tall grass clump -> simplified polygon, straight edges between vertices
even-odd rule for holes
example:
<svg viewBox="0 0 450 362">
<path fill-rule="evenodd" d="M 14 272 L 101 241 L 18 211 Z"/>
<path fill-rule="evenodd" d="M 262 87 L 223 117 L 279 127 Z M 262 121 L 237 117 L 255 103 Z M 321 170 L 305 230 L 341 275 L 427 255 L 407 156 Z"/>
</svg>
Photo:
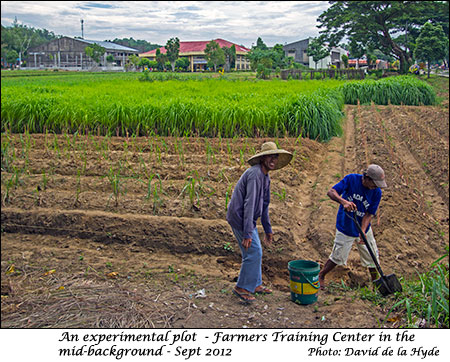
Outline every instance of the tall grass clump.
<svg viewBox="0 0 450 362">
<path fill-rule="evenodd" d="M 412 105 L 416 106 L 423 105 L 434 105 L 436 102 L 436 94 L 432 86 L 412 76 L 400 76 L 396 77 L 390 77 L 379 80 L 374 80 L 354 81 L 345 83 L 340 88 L 343 93 L 346 104 L 357 104 L 358 99 L 361 104 L 369 104 L 372 102 L 379 105 L 388 105 L 389 103 L 395 105 Z"/>
<path fill-rule="evenodd" d="M 397 296 L 397 301 L 391 308 L 385 319 L 387 320 L 393 312 L 399 313 L 405 315 L 406 327 L 426 327 L 449 328 L 449 252 L 447 247 L 446 254 L 441 257 L 431 264 L 430 269 L 426 272 L 418 275 L 418 280 L 409 281 L 403 282 L 403 292 Z"/>
<path fill-rule="evenodd" d="M 309 138 L 324 141 L 329 141 L 332 137 L 342 135 L 341 120 L 343 116 L 342 110 L 344 102 L 342 93 L 334 89 L 332 90 L 320 90 L 308 95 L 300 95 L 298 99 L 293 103 L 292 113 L 288 115 L 289 119 L 288 124 L 288 133 L 291 135 L 298 135 L 302 134 Z"/>
</svg>

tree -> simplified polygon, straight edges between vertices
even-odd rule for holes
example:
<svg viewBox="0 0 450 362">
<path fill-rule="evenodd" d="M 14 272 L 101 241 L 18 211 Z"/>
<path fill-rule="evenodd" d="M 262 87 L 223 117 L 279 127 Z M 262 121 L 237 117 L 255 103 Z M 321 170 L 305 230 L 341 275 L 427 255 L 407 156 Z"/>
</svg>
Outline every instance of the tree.
<svg viewBox="0 0 450 362">
<path fill-rule="evenodd" d="M 341 57 L 341 59 L 343 63 L 345 68 L 348 68 L 349 61 L 349 57 L 347 55 L 343 54 Z"/>
<path fill-rule="evenodd" d="M 256 73 L 257 78 L 266 79 L 268 79 L 270 76 L 271 71 L 271 67 L 266 67 L 263 63 L 259 63 L 257 67 L 257 75 Z"/>
<path fill-rule="evenodd" d="M 257 45 L 252 47 L 252 49 L 245 55 L 250 62 L 251 70 L 258 71 L 259 64 L 263 64 L 265 68 L 271 69 L 274 68 L 281 68 L 285 67 L 290 64 L 289 61 L 293 62 L 293 59 L 289 60 L 285 57 L 285 53 L 282 44 L 276 44 L 271 48 L 267 47 L 260 37 L 256 41 Z"/>
<path fill-rule="evenodd" d="M 392 55 L 387 55 L 383 53 L 378 49 L 374 49 L 373 52 L 373 53 L 377 58 L 378 59 L 384 60 L 389 62 L 393 62 L 395 60 Z"/>
<path fill-rule="evenodd" d="M 140 67 L 146 68 L 150 68 L 150 65 L 151 61 L 147 58 L 140 58 L 138 64 L 136 64 Z"/>
<path fill-rule="evenodd" d="M 358 69 L 359 67 L 359 59 L 363 57 L 363 56 L 366 52 L 366 50 L 363 44 L 355 39 L 352 39 L 349 44 L 349 51 L 350 55 L 352 58 L 356 58 L 356 67 L 354 68 Z"/>
<path fill-rule="evenodd" d="M 167 60 L 165 54 L 161 53 L 160 49 L 158 48 L 156 51 L 155 59 L 158 65 L 157 66 L 157 67 L 159 71 L 163 71 L 164 70 L 164 66 Z"/>
<path fill-rule="evenodd" d="M 179 56 L 180 44 L 179 39 L 176 37 L 168 40 L 165 47 L 166 49 L 166 55 L 167 59 L 170 63 L 173 71 L 175 70 L 175 63 Z"/>
<path fill-rule="evenodd" d="M 26 54 L 29 48 L 39 45 L 49 40 L 56 38 L 54 34 L 45 30 L 38 30 L 19 23 L 18 22 L 16 17 L 11 27 L 2 27 L 1 30 L 2 58 L 12 58 L 15 50 L 17 56 L 13 63 L 16 63 L 18 57 L 20 65 L 22 59 Z"/>
<path fill-rule="evenodd" d="M 106 49 L 103 47 L 95 43 L 85 48 L 85 52 L 87 56 L 88 56 L 92 59 L 97 63 L 100 64 L 100 59 L 105 53 Z"/>
<path fill-rule="evenodd" d="M 439 61 L 444 59 L 448 51 L 448 39 L 445 35 L 442 26 L 438 25 L 435 26 L 428 22 L 427 21 L 422 28 L 419 36 L 416 42 L 416 47 L 414 52 L 415 58 L 419 60 L 423 60 L 427 61 L 428 65 L 428 78 L 430 77 L 431 63 L 434 61 Z"/>
<path fill-rule="evenodd" d="M 320 37 L 316 37 L 318 38 L 311 38 L 307 47 L 306 51 L 307 55 L 312 57 L 314 62 L 315 62 L 315 69 L 317 69 L 317 63 L 324 58 L 330 54 L 329 49 L 324 46 L 322 41 Z"/>
<path fill-rule="evenodd" d="M 412 61 L 412 50 L 407 47 L 418 36 L 417 30 L 427 21 L 446 24 L 448 35 L 448 1 L 329 1 L 332 5 L 317 18 L 320 33 L 331 46 L 336 46 L 345 36 L 350 41 L 354 40 L 361 43 L 365 48 L 380 49 L 384 54 L 393 56 L 400 61 L 401 72 L 406 73 Z M 395 38 L 395 35 L 401 33 L 407 34 L 404 38 Z"/>
<path fill-rule="evenodd" d="M 376 66 L 377 57 L 372 53 L 369 53 L 365 56 L 367 56 L 367 63 L 369 68 L 375 66 Z"/>
<path fill-rule="evenodd" d="M 247 58 L 250 62 L 250 66 L 253 71 L 256 71 L 260 62 L 265 58 L 270 58 L 270 52 L 267 50 L 261 50 L 257 48 L 252 48 L 246 55 Z"/>
<path fill-rule="evenodd" d="M 268 47 L 267 46 L 259 36 L 256 43 L 256 48 L 262 50 L 268 50 Z"/>
<path fill-rule="evenodd" d="M 208 62 L 209 63 L 214 67 L 214 71 L 216 71 L 218 66 L 225 64 L 225 55 L 223 49 L 221 49 L 218 43 L 217 43 L 213 40 L 212 40 L 206 45 L 205 52 L 205 56 Z"/>
<path fill-rule="evenodd" d="M 136 40 L 131 37 L 130 38 L 126 38 L 120 39 L 116 38 L 113 40 L 109 42 L 111 42 L 135 49 L 136 49 L 141 53 L 147 52 L 161 47 L 161 45 L 155 44 L 150 43 L 144 40 Z"/>
<path fill-rule="evenodd" d="M 16 64 L 17 60 L 19 56 L 19 55 L 16 50 L 11 50 L 7 52 L 6 57 L 6 63 L 9 64 Z"/>
<path fill-rule="evenodd" d="M 236 49 L 234 44 L 230 47 L 222 47 L 223 52 L 224 50 L 225 62 L 225 69 L 228 73 L 235 63 L 236 59 Z"/>
<path fill-rule="evenodd" d="M 140 61 L 140 57 L 135 54 L 133 54 L 128 57 L 129 64 L 130 63 L 132 65 L 135 70 L 136 70 L 139 65 Z"/>
<path fill-rule="evenodd" d="M 290 56 L 285 58 L 285 64 L 290 68 L 294 67 L 295 60 L 294 57 Z"/>
<path fill-rule="evenodd" d="M 281 44 L 275 44 L 272 49 L 272 54 L 273 66 L 276 68 L 283 68 L 287 66 L 287 61 L 284 50 L 283 49 L 283 45 Z"/>
<path fill-rule="evenodd" d="M 175 63 L 176 68 L 179 68 L 185 71 L 189 70 L 190 62 L 189 58 L 185 57 L 180 57 L 182 58 L 178 58 Z"/>
</svg>

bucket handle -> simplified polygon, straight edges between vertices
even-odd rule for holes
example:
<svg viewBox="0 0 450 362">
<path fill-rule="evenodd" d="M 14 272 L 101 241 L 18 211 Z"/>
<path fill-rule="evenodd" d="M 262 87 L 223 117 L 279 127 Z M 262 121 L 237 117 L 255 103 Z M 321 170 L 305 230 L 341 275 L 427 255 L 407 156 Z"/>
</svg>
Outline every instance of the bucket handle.
<svg viewBox="0 0 450 362">
<path fill-rule="evenodd" d="M 320 287 L 320 282 L 318 286 L 316 286 L 307 278 L 306 277 L 301 271 L 298 271 L 303 277 L 314 289 L 319 289 Z"/>
</svg>

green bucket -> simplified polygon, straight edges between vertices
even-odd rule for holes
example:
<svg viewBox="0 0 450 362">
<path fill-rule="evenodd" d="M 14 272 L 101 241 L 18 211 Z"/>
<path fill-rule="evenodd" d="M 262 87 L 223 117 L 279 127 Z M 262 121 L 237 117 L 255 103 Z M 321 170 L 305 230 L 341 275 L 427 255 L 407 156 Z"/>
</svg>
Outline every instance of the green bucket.
<svg viewBox="0 0 450 362">
<path fill-rule="evenodd" d="M 320 269 L 319 264 L 313 261 L 303 260 L 296 260 L 288 262 L 288 268 L 290 275 L 290 279 L 291 301 L 301 304 L 311 304 L 317 301 L 317 292 L 320 286 L 318 281 L 319 277 L 318 276 Z"/>
</svg>

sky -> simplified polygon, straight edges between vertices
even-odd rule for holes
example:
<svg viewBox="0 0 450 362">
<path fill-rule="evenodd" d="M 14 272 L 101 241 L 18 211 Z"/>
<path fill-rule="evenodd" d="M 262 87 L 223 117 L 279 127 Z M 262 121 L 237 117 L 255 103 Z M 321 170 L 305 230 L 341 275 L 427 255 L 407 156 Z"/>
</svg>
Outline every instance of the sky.
<svg viewBox="0 0 450 362">
<path fill-rule="evenodd" d="M 133 37 L 136 40 L 145 40 L 154 44 L 165 45 L 168 39 L 178 37 L 180 41 L 195 41 L 221 38 L 250 48 L 260 36 L 266 45 L 287 44 L 310 37 L 319 36 L 319 30 L 316 26 L 318 16 L 330 6 L 328 1 L 1 1 L 1 25 L 10 27 L 16 17 L 18 23 L 35 28 L 46 29 L 58 35 L 73 37 L 81 35 L 81 19 L 84 19 L 84 38 L 90 40 L 109 40 Z"/>
</svg>

